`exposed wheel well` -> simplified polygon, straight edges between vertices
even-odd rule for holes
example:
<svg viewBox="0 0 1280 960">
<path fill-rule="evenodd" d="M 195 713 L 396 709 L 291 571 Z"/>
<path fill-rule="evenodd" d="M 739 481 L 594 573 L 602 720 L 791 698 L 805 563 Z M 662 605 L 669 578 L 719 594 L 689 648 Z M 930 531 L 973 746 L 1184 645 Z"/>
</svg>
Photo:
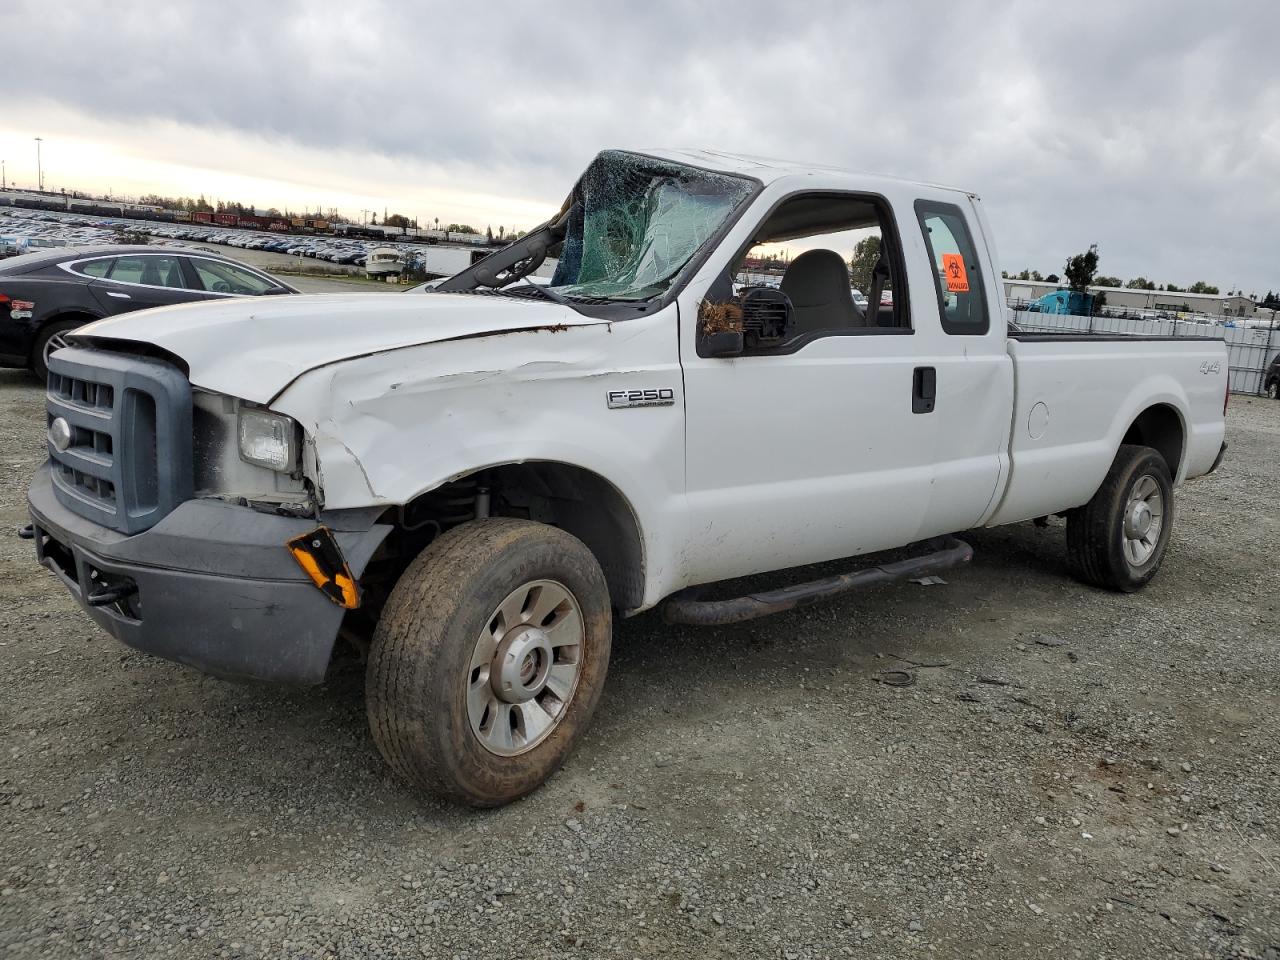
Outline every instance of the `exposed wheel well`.
<svg viewBox="0 0 1280 960">
<path fill-rule="evenodd" d="M 576 536 L 591 550 L 604 572 L 613 605 L 623 611 L 642 606 L 644 593 L 643 543 L 638 523 L 628 501 L 612 483 L 590 470 L 560 462 L 537 461 L 488 467 L 456 479 L 420 495 L 393 514 L 401 536 L 390 538 L 389 548 L 404 558 L 413 555 L 441 531 L 472 519 L 487 509 L 488 515 L 520 517 L 554 525 Z"/>
<path fill-rule="evenodd" d="M 1155 449 L 1165 461 L 1171 477 L 1176 480 L 1185 444 L 1184 430 L 1181 419 L 1176 410 L 1166 404 L 1158 404 L 1143 411 L 1129 428 L 1121 442 L 1145 446 Z"/>
<path fill-rule="evenodd" d="M 502 504 L 494 510 L 526 512 L 530 519 L 551 523 L 578 537 L 592 551 L 604 572 L 614 606 L 621 610 L 633 609 L 642 605 L 644 592 L 643 547 L 640 530 L 631 506 L 614 485 L 599 475 L 580 467 L 556 462 L 530 462 L 493 468 L 483 472 Z"/>
</svg>

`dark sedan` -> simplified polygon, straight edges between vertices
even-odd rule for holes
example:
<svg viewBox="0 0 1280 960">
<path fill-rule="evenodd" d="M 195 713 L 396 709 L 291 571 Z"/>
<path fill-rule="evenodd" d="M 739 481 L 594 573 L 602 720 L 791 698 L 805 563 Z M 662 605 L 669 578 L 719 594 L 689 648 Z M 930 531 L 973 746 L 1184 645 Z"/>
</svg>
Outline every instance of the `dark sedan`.
<svg viewBox="0 0 1280 960">
<path fill-rule="evenodd" d="M 97 247 L 65 247 L 28 254 L 0 262 L 0 366 L 28 367 L 43 379 L 46 374 L 45 357 L 52 347 L 58 347 L 65 332 L 98 319 L 150 307 L 236 296 L 252 296 L 299 293 L 295 289 L 270 276 L 222 256 L 186 248 L 139 246 L 105 246 Z"/>
</svg>

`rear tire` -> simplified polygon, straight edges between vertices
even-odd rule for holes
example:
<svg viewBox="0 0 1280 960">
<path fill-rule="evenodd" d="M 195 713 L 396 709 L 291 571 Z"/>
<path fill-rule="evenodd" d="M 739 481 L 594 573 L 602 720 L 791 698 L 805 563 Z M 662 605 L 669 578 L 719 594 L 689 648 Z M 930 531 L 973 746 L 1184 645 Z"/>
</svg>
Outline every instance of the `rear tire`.
<svg viewBox="0 0 1280 960">
<path fill-rule="evenodd" d="M 554 527 L 509 517 L 469 521 L 439 536 L 407 568 L 390 595 L 373 636 L 366 676 L 366 705 L 372 736 L 380 752 L 399 776 L 424 791 L 482 808 L 502 805 L 533 791 L 558 769 L 585 730 L 603 690 L 611 643 L 611 606 L 604 576 L 594 556 L 580 540 Z"/>
<path fill-rule="evenodd" d="M 1273 400 L 1280 400 L 1280 379 L 1270 381 L 1266 388 L 1266 396 Z"/>
<path fill-rule="evenodd" d="M 47 355 L 64 345 L 60 342 L 62 335 L 83 325 L 86 321 L 54 321 L 43 327 L 38 334 L 33 345 L 30 365 L 32 370 L 43 383 L 48 381 Z"/>
<path fill-rule="evenodd" d="M 1094 586 L 1125 592 L 1135 592 L 1149 582 L 1159 568 L 1166 550 L 1173 523 L 1173 489 L 1169 468 L 1162 456 L 1148 446 L 1122 445 L 1102 485 L 1087 504 L 1067 513 L 1068 562 L 1075 576 Z"/>
</svg>

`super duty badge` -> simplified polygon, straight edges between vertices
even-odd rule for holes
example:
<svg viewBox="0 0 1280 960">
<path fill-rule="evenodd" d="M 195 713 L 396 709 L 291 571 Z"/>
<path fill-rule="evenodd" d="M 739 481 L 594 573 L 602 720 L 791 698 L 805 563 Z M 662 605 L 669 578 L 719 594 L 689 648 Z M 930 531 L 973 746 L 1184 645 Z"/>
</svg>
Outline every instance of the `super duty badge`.
<svg viewBox="0 0 1280 960">
<path fill-rule="evenodd" d="M 666 406 L 674 404 L 674 392 L 672 388 L 652 388 L 648 389 L 616 390 L 607 392 L 607 405 L 609 409 L 637 407 Z"/>
</svg>

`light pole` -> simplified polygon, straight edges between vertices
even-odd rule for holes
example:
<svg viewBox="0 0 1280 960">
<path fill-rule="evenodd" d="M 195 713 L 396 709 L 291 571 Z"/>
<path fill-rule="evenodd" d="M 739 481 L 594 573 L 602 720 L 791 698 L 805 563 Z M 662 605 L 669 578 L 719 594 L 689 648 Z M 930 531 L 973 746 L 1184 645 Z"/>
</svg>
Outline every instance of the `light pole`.
<svg viewBox="0 0 1280 960">
<path fill-rule="evenodd" d="M 0 160 L 0 190 L 7 189 L 7 180 L 5 172 L 5 160 Z"/>
<path fill-rule="evenodd" d="M 42 138 L 39 137 L 34 138 L 37 145 L 37 157 L 38 179 L 38 190 L 43 192 L 43 181 L 41 155 L 41 148 Z"/>
</svg>

